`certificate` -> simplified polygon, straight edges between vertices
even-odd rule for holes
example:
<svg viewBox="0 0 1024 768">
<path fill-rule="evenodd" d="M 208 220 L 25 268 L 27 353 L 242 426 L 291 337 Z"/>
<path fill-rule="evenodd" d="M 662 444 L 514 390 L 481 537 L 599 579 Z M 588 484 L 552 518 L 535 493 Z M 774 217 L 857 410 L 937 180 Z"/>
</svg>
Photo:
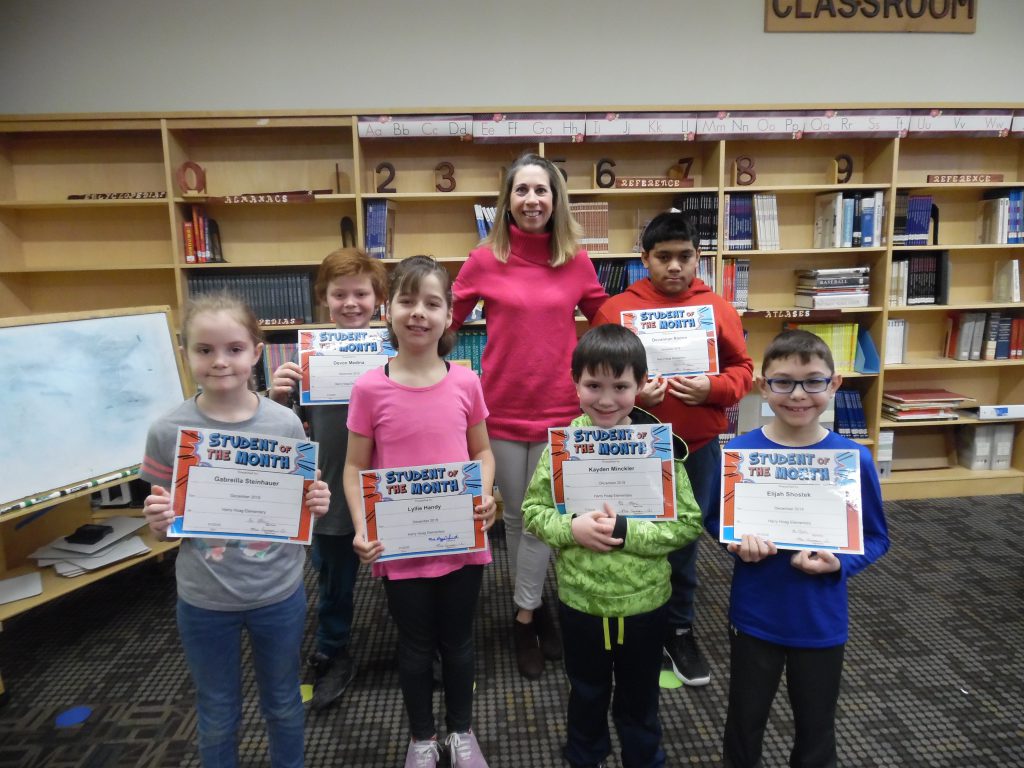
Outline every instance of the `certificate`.
<svg viewBox="0 0 1024 768">
<path fill-rule="evenodd" d="M 738 544 L 746 533 L 769 539 L 780 549 L 807 550 L 830 550 L 838 553 L 863 554 L 863 542 L 859 453 L 855 450 L 808 450 L 796 448 L 727 450 L 722 453 L 721 542 Z"/>
<path fill-rule="evenodd" d="M 621 311 L 620 324 L 636 333 L 647 351 L 648 377 L 703 374 L 716 375 L 720 372 L 717 348 L 717 334 L 713 307 L 708 305 L 642 309 Z"/>
<path fill-rule="evenodd" d="M 298 332 L 299 363 L 301 374 L 299 393 L 300 405 L 347 404 L 350 399 L 352 387 L 356 379 L 366 371 L 383 366 L 394 353 L 389 341 L 387 329 L 379 328 L 361 329 L 332 329 L 304 330 Z"/>
<path fill-rule="evenodd" d="M 167 535 L 174 537 L 241 538 L 274 542 L 311 543 L 312 515 L 305 501 L 305 493 L 315 480 L 318 444 L 304 440 L 213 429 L 181 427 L 178 432 L 172 489 L 172 508 L 176 514 Z"/>
<path fill-rule="evenodd" d="M 608 428 L 585 426 L 549 429 L 552 492 L 556 508 L 561 514 L 578 514 L 601 509 L 606 501 L 617 514 L 651 520 L 675 520 L 675 483 L 671 426 L 665 424 L 620 426 Z"/>
<path fill-rule="evenodd" d="M 475 507 L 482 504 L 481 464 L 476 461 L 361 471 L 364 521 L 367 539 L 380 541 L 385 548 L 380 561 L 483 551 L 487 546 L 487 535 L 473 518 Z"/>
</svg>

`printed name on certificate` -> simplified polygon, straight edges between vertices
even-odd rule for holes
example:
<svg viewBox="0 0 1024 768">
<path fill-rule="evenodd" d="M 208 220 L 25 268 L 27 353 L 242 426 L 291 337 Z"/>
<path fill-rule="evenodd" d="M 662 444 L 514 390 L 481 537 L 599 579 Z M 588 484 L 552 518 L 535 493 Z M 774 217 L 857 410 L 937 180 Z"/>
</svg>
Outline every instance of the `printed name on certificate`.
<svg viewBox="0 0 1024 768">
<path fill-rule="evenodd" d="M 305 493 L 314 480 L 317 463 L 317 444 L 304 440 L 213 429 L 181 427 L 178 431 L 172 500 L 175 517 L 168 531 L 168 536 L 183 537 L 235 538 L 310 544 L 312 532 L 312 514 L 305 503 Z"/>
<path fill-rule="evenodd" d="M 329 329 L 303 330 L 298 332 L 299 363 L 301 374 L 299 389 L 300 405 L 346 404 L 350 401 L 352 387 L 356 379 L 365 372 L 383 366 L 394 352 L 389 340 L 387 330 L 379 328 L 361 329 Z"/>
<path fill-rule="evenodd" d="M 647 351 L 648 377 L 704 374 L 716 376 L 719 372 L 719 366 L 714 308 L 710 305 L 701 305 L 651 309 L 624 310 L 620 315 L 620 324 L 637 334 Z"/>
<path fill-rule="evenodd" d="M 369 470 L 361 471 L 364 522 L 368 541 L 380 541 L 384 547 L 381 561 L 482 551 L 487 548 L 487 536 L 473 516 L 476 507 L 482 504 L 481 463 L 471 462 Z"/>
<path fill-rule="evenodd" d="M 859 453 L 855 450 L 812 450 L 797 448 L 725 450 L 722 457 L 721 542 L 740 543 L 744 535 L 751 534 L 770 540 L 780 549 L 807 550 L 826 550 L 850 554 L 863 554 L 863 541 Z"/>
<path fill-rule="evenodd" d="M 606 428 L 585 426 L 549 429 L 552 492 L 556 508 L 561 514 L 578 514 L 601 509 L 607 502 L 617 514 L 651 520 L 676 520 L 673 451 L 671 427 L 663 424 L 618 426 Z"/>
</svg>

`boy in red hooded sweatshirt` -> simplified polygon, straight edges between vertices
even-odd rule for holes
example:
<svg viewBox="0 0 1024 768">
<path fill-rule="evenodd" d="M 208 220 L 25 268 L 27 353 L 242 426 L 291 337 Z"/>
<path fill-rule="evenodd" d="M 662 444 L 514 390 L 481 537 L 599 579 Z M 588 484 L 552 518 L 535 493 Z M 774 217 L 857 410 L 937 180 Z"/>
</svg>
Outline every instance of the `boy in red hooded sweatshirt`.
<svg viewBox="0 0 1024 768">
<path fill-rule="evenodd" d="M 740 319 L 734 308 L 696 276 L 699 259 L 699 234 L 691 222 L 679 212 L 660 213 L 647 226 L 642 237 L 642 260 L 650 275 L 635 282 L 624 292 L 607 300 L 591 324 L 621 324 L 622 311 L 710 305 L 714 314 L 718 354 L 718 375 L 654 376 L 637 396 L 637 405 L 647 409 L 662 422 L 671 423 L 674 432 L 686 442 L 690 451 L 684 465 L 702 515 L 719 500 L 710 498 L 715 483 L 710 482 L 720 471 L 721 454 L 718 437 L 726 428 L 726 409 L 752 390 L 754 365 L 747 351 Z M 669 628 L 664 647 L 677 677 L 686 685 L 703 686 L 710 681 L 710 669 L 697 644 L 693 633 L 698 541 L 668 555 L 672 568 L 672 595 L 669 602 Z"/>
</svg>

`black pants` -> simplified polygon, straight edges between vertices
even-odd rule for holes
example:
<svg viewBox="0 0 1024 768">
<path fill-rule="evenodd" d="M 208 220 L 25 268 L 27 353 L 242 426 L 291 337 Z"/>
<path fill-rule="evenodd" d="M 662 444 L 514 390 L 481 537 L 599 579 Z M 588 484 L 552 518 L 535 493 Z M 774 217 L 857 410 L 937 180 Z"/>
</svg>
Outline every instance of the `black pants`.
<svg viewBox="0 0 1024 768">
<path fill-rule="evenodd" d="M 610 701 L 613 719 L 622 747 L 622 765 L 626 768 L 659 768 L 665 765 L 665 754 L 661 747 L 661 726 L 658 718 L 659 684 L 663 642 L 666 629 L 667 606 L 663 606 L 654 611 L 624 618 L 604 618 L 584 613 L 559 603 L 563 640 L 565 669 L 571 685 L 567 718 L 567 742 L 563 755 L 574 766 L 595 766 L 609 755 L 611 747 L 607 715 Z"/>
<path fill-rule="evenodd" d="M 763 737 L 773 699 L 785 667 L 788 693 L 795 723 L 795 741 L 789 761 L 790 768 L 831 768 L 837 765 L 835 730 L 834 725 L 845 645 L 822 648 L 796 648 L 774 644 L 742 633 L 730 626 L 730 676 L 728 709 L 724 738 L 724 761 L 726 768 L 760 768 Z"/>
<path fill-rule="evenodd" d="M 433 709 L 433 660 L 436 649 L 441 654 L 446 706 L 446 725 L 448 732 L 464 732 L 471 727 L 475 659 L 472 628 L 483 572 L 483 565 L 467 565 L 442 577 L 394 580 L 385 579 L 384 584 L 390 611 L 399 632 L 399 679 L 410 723 L 411 736 L 416 740 L 429 739 L 437 733 Z"/>
</svg>

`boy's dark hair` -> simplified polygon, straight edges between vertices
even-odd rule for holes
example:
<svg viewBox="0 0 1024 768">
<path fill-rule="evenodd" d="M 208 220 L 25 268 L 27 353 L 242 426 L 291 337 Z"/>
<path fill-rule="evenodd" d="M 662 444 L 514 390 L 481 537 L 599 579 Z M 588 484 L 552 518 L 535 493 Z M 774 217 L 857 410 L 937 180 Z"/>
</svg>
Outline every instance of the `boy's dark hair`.
<svg viewBox="0 0 1024 768">
<path fill-rule="evenodd" d="M 415 294 L 419 292 L 421 280 L 433 274 L 438 280 L 448 309 L 452 308 L 453 300 L 451 275 L 433 257 L 425 255 L 415 255 L 402 260 L 391 274 L 387 298 L 389 310 L 392 301 L 400 294 Z M 453 350 L 456 340 L 456 333 L 447 328 L 438 340 L 437 350 L 440 357 L 445 357 Z M 396 336 L 389 316 L 387 320 L 390 341 L 395 349 L 399 349 L 399 342 Z"/>
<path fill-rule="evenodd" d="M 572 377 L 575 382 L 579 381 L 585 371 L 598 371 L 605 368 L 615 377 L 620 377 L 627 368 L 631 369 L 638 385 L 642 385 L 647 377 L 647 362 L 646 351 L 635 333 L 619 325 L 607 324 L 590 329 L 579 341 L 572 355 L 571 367 Z"/>
<path fill-rule="evenodd" d="M 816 335 L 804 330 L 795 329 L 784 331 L 777 335 L 769 344 L 764 354 L 761 370 L 762 377 L 772 361 L 797 356 L 804 365 L 811 362 L 812 357 L 817 357 L 824 361 L 831 373 L 835 374 L 835 366 L 832 353 L 826 342 Z"/>
<path fill-rule="evenodd" d="M 654 217 L 645 228 L 642 237 L 642 247 L 644 252 L 649 252 L 659 243 L 676 240 L 692 242 L 695 248 L 699 245 L 699 232 L 695 225 L 682 213 L 674 212 L 664 212 Z"/>
</svg>

